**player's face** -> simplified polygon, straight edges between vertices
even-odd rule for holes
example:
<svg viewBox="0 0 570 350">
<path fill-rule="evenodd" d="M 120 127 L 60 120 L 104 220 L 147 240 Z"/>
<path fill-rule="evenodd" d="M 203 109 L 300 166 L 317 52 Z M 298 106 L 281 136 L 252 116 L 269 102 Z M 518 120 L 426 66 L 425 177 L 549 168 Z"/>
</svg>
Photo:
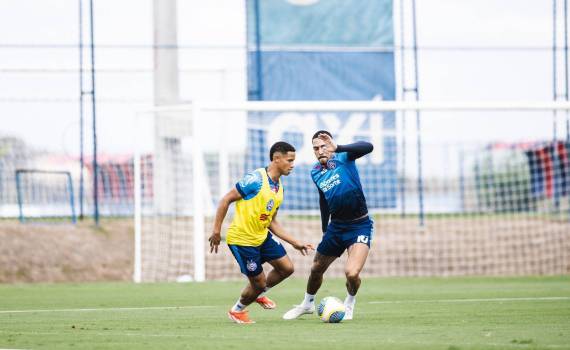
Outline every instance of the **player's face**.
<svg viewBox="0 0 570 350">
<path fill-rule="evenodd" d="M 288 152 L 285 154 L 278 152 L 274 154 L 274 161 L 275 161 L 280 173 L 283 175 L 289 175 L 292 171 L 294 167 L 294 163 L 296 155 L 295 152 Z"/>
<path fill-rule="evenodd" d="M 314 154 L 318 161 L 323 165 L 325 165 L 330 158 L 332 154 L 332 152 L 327 148 L 326 143 L 322 140 L 318 138 L 316 138 L 312 140 Z"/>
</svg>

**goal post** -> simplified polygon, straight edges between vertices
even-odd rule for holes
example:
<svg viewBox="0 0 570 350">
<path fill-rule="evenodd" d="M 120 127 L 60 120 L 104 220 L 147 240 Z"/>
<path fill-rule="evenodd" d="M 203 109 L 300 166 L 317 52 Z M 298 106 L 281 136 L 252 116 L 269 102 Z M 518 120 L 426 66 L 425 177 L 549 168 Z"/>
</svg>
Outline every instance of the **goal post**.
<svg viewBox="0 0 570 350">
<path fill-rule="evenodd" d="M 285 140 L 297 148 L 296 167 L 292 174 L 284 178 L 285 197 L 278 216 L 285 229 L 298 238 L 316 244 L 321 236 L 317 191 L 308 176 L 314 160 L 310 137 L 318 129 L 329 129 L 340 145 L 363 139 L 375 145 L 372 153 L 356 161 L 370 212 L 375 221 L 376 238 L 363 275 L 374 276 L 561 274 L 570 272 L 570 143 L 565 129 L 570 103 L 525 101 L 511 102 L 302 101 L 203 102 L 160 107 L 138 113 L 135 154 L 135 282 L 236 279 L 240 274 L 224 241 L 218 254 L 210 254 L 207 243 L 218 201 L 244 174 L 269 163 L 269 148 L 274 141 Z M 302 257 L 286 246 L 300 276 L 308 275 L 312 257 Z M 329 275 L 342 276 L 342 263 L 330 267 Z M 232 205 L 223 226 L 222 237 L 233 215 Z M 411 119 L 421 118 L 422 129 L 417 129 Z M 553 126 L 558 129 L 554 138 Z"/>
<path fill-rule="evenodd" d="M 75 209 L 73 183 L 70 171 L 60 171 L 36 169 L 17 169 L 15 172 L 15 179 L 17 199 L 19 214 L 19 221 L 22 223 L 30 221 L 41 221 L 70 218 L 71 223 L 75 224 L 77 219 Z"/>
<path fill-rule="evenodd" d="M 136 143 L 134 155 L 135 256 L 134 277 L 135 282 L 162 280 L 183 279 L 189 278 L 202 282 L 205 278 L 204 253 L 204 211 L 208 204 L 211 212 L 212 201 L 207 193 L 203 164 L 203 153 L 196 135 L 202 132 L 194 117 L 198 108 L 196 104 L 190 106 L 157 108 L 153 110 L 139 113 L 136 119 Z M 161 254 L 169 254 L 169 263 L 179 264 L 174 272 L 169 266 L 162 266 Z M 185 234 L 186 229 L 193 234 L 176 241 L 165 242 L 162 240 Z M 177 257 L 170 259 L 173 250 L 177 251 Z M 188 243 L 188 237 L 193 237 L 192 244 Z M 182 247 L 177 247 L 172 244 L 182 243 Z M 153 244 L 160 246 L 157 251 Z M 152 240 L 147 240 L 148 236 L 153 236 Z M 182 179 L 185 174 L 188 179 Z"/>
</svg>

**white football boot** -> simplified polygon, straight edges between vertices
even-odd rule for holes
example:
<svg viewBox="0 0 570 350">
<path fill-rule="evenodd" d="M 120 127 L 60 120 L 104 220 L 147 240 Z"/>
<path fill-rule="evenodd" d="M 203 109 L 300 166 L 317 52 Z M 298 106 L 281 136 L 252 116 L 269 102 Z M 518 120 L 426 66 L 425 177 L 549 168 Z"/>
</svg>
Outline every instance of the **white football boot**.
<svg viewBox="0 0 570 350">
<path fill-rule="evenodd" d="M 283 315 L 283 319 L 287 320 L 291 320 L 296 319 L 305 314 L 313 314 L 315 311 L 315 306 L 316 305 L 312 304 L 310 306 L 298 305 L 295 306 L 295 307 L 288 311 Z"/>
<path fill-rule="evenodd" d="M 352 320 L 353 318 L 354 308 L 355 304 L 346 304 L 345 302 L 345 314 L 343 320 Z"/>
</svg>

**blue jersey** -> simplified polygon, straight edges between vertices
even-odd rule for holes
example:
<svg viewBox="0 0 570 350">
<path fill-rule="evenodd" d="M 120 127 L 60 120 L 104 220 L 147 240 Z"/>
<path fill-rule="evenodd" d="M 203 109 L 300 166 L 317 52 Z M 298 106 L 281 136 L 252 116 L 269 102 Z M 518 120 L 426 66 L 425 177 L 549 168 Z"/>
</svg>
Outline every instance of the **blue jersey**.
<svg viewBox="0 0 570 350">
<path fill-rule="evenodd" d="M 368 213 L 366 202 L 355 161 L 363 153 L 357 154 L 349 152 L 334 153 L 325 166 L 323 166 L 318 162 L 314 165 L 311 172 L 311 176 L 319 191 L 321 198 L 321 212 L 323 224 L 323 233 L 326 229 L 329 213 L 332 221 L 347 222 L 360 218 Z M 372 152 L 372 145 L 367 143 L 366 153 Z M 341 146 L 336 150 L 349 149 L 351 145 Z M 366 143 L 359 143 L 360 146 Z"/>
</svg>

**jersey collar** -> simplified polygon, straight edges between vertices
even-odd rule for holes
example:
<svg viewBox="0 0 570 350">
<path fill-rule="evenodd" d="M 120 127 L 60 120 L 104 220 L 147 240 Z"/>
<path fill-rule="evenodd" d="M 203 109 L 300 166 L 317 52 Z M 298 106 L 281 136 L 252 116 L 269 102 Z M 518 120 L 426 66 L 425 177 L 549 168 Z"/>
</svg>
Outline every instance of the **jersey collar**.
<svg viewBox="0 0 570 350">
<path fill-rule="evenodd" d="M 270 177 L 268 173 L 268 169 L 269 168 L 265 167 L 265 171 L 267 176 L 270 187 L 273 191 L 274 188 L 276 190 L 273 192 L 278 192 L 279 188 L 279 180 L 277 183 L 273 181 L 271 177 Z"/>
</svg>

